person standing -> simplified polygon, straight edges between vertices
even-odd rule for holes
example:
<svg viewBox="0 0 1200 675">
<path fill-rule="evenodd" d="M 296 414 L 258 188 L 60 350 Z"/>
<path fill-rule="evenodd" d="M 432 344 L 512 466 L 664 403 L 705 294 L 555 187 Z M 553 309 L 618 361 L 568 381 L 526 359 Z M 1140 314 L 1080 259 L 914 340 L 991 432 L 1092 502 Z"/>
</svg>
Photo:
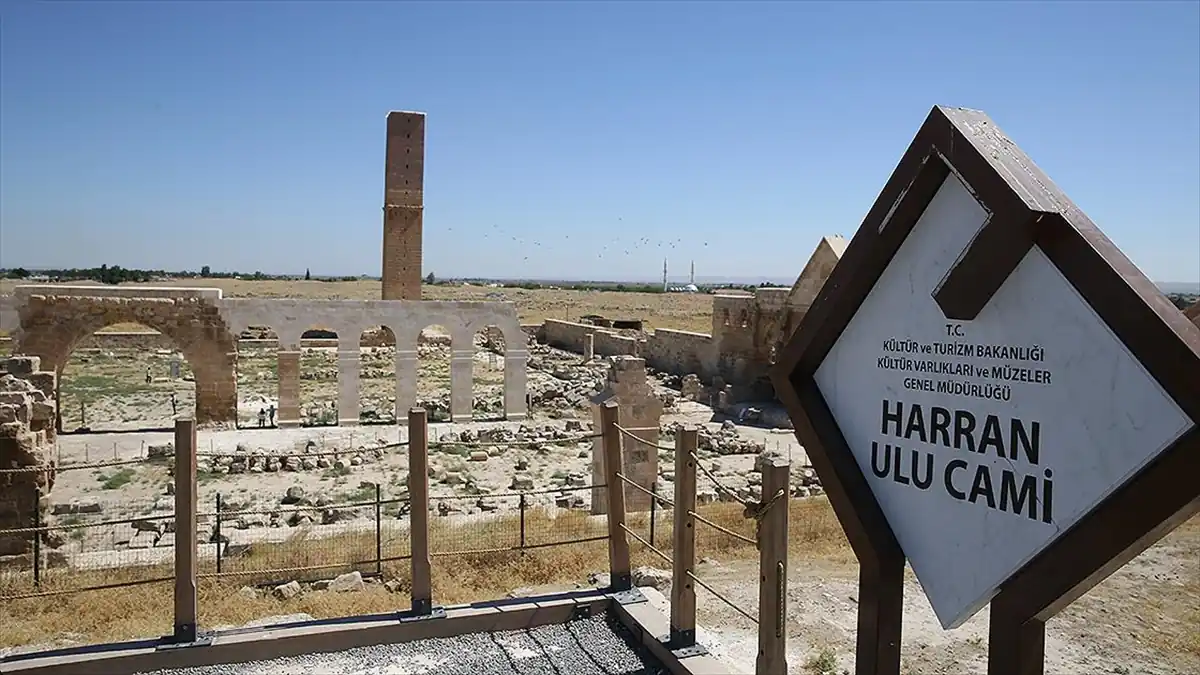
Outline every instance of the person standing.
<svg viewBox="0 0 1200 675">
<path fill-rule="evenodd" d="M 265 409 L 260 408 L 258 415 L 258 427 L 261 428 L 265 427 L 266 413 Z"/>
</svg>

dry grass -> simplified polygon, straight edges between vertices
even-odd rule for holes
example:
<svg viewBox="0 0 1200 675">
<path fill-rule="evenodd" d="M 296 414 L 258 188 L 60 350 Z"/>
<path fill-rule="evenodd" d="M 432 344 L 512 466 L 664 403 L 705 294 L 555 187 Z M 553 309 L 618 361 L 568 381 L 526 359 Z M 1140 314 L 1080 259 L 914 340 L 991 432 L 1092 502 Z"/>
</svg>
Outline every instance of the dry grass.
<svg viewBox="0 0 1200 675">
<path fill-rule="evenodd" d="M 518 539 L 519 522 L 515 516 L 504 516 L 481 523 L 449 525 L 441 518 L 431 522 L 434 600 L 441 605 L 503 598 L 512 588 L 584 582 L 589 573 L 607 569 L 607 543 L 602 541 L 527 550 L 443 555 L 455 551 L 513 546 Z M 172 622 L 172 583 L 163 583 L 75 593 L 52 597 L 0 602 L 0 646 L 40 643 L 68 634 L 78 641 L 101 642 L 169 634 Z M 263 592 L 253 600 L 238 595 L 238 588 L 256 581 L 329 578 L 352 568 L 348 565 L 317 572 L 289 574 L 267 572 L 201 580 L 199 591 L 201 626 L 239 625 L 264 616 L 301 612 L 322 618 L 394 611 L 408 608 L 409 561 L 405 560 L 383 563 L 384 578 L 399 580 L 403 591 L 391 594 L 380 584 L 369 584 L 366 591 L 353 593 L 312 592 L 282 602 Z M 374 531 L 315 541 L 302 535 L 287 543 L 255 547 L 250 556 L 224 568 L 225 572 L 280 567 L 292 567 L 371 560 L 374 556 Z M 789 541 L 793 560 L 820 559 L 850 562 L 854 558 L 827 500 L 816 498 L 791 501 Z M 538 509 L 527 513 L 526 525 L 530 544 L 605 534 L 603 519 L 572 511 L 553 519 Z M 169 576 L 167 567 L 80 572 L 47 580 L 44 591 Z M 756 548 L 699 524 L 697 532 L 697 555 L 727 560 L 757 558 Z M 700 508 L 705 517 L 743 535 L 753 536 L 754 523 L 743 518 L 740 504 L 715 504 Z M 666 568 L 666 563 L 631 539 L 634 564 Z M 407 539 L 400 531 L 389 534 L 384 556 L 408 553 Z M 670 513 L 662 513 L 657 521 L 659 547 L 669 555 Z M 646 515 L 632 516 L 628 526 L 645 538 L 649 526 Z M 28 586 L 15 587 L 11 581 L 0 587 L 0 596 L 29 591 Z M 375 563 L 354 567 L 371 572 Z"/>
<path fill-rule="evenodd" d="M 1185 558 L 1194 562 L 1185 569 L 1181 592 L 1161 593 L 1138 593 L 1139 599 L 1131 614 L 1136 617 L 1150 617 L 1154 625 L 1142 625 L 1144 629 L 1135 633 L 1136 638 L 1163 653 L 1180 654 L 1191 657 L 1195 663 L 1200 664 L 1200 514 L 1179 526 L 1169 538 L 1185 550 Z"/>
<path fill-rule="evenodd" d="M 437 285 L 423 287 L 423 300 L 479 301 L 494 300 L 497 293 L 516 304 L 522 323 L 539 323 L 548 318 L 572 320 L 591 313 L 614 318 L 641 318 L 652 328 L 667 328 L 707 333 L 711 330 L 711 296 L 700 294 L 667 294 L 606 291 L 577 291 L 571 290 L 470 287 Z M 220 288 L 226 297 L 238 297 L 365 300 L 379 299 L 381 286 L 379 281 L 326 282 L 316 281 L 257 281 L 222 279 L 183 280 L 150 284 L 156 286 L 199 286 Z M 11 280 L 1 280 L 0 294 L 10 293 L 17 283 Z M 107 331 L 140 330 L 139 326 L 112 326 Z"/>
</svg>

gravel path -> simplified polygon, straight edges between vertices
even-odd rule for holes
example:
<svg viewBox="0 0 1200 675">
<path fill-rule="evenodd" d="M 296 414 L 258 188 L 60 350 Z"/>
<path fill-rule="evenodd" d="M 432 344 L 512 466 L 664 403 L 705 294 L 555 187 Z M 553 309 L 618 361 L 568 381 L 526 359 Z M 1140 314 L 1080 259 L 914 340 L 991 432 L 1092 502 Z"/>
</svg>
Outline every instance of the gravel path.
<svg viewBox="0 0 1200 675">
<path fill-rule="evenodd" d="M 155 671 L 139 675 L 307 675 L 313 674 L 362 675 L 415 675 L 419 674 L 458 675 L 663 675 L 668 671 L 642 650 L 632 648 L 629 633 L 611 617 L 600 616 L 526 630 L 500 633 L 480 633 L 401 644 L 381 645 L 338 652 L 216 666 Z"/>
</svg>

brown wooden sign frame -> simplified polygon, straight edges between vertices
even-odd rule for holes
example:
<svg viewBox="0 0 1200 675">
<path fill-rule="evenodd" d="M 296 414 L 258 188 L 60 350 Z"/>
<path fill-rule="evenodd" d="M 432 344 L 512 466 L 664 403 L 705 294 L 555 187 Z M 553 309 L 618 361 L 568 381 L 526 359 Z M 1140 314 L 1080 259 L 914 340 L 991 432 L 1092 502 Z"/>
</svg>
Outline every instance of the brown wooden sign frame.
<svg viewBox="0 0 1200 675">
<path fill-rule="evenodd" d="M 859 675 L 895 675 L 899 674 L 905 556 L 815 381 L 815 373 L 947 177 L 956 172 L 991 216 L 933 295 L 947 319 L 970 320 L 977 315 L 1033 246 L 1038 247 L 1193 423 L 1192 428 L 1001 585 L 991 604 L 988 675 L 1041 675 L 1044 670 L 1045 621 L 1200 510 L 1200 329 L 1171 303 L 983 112 L 938 106 L 931 111 L 771 372 L 771 377 L 861 565 L 856 670 Z"/>
</svg>

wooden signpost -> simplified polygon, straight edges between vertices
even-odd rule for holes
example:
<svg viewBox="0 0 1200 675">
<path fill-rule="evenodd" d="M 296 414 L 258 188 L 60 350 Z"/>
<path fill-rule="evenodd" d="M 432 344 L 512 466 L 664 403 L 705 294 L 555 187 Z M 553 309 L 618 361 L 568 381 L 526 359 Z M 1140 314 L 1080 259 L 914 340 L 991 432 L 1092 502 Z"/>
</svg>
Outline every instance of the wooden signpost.
<svg viewBox="0 0 1200 675">
<path fill-rule="evenodd" d="M 898 674 L 904 565 L 908 559 L 943 627 L 953 629 L 990 602 L 989 675 L 1040 675 L 1044 670 L 1044 622 L 1200 509 L 1200 333 L 982 111 L 935 107 L 926 120 L 780 358 L 771 376 L 861 565 L 856 668 L 860 675 Z"/>
</svg>

